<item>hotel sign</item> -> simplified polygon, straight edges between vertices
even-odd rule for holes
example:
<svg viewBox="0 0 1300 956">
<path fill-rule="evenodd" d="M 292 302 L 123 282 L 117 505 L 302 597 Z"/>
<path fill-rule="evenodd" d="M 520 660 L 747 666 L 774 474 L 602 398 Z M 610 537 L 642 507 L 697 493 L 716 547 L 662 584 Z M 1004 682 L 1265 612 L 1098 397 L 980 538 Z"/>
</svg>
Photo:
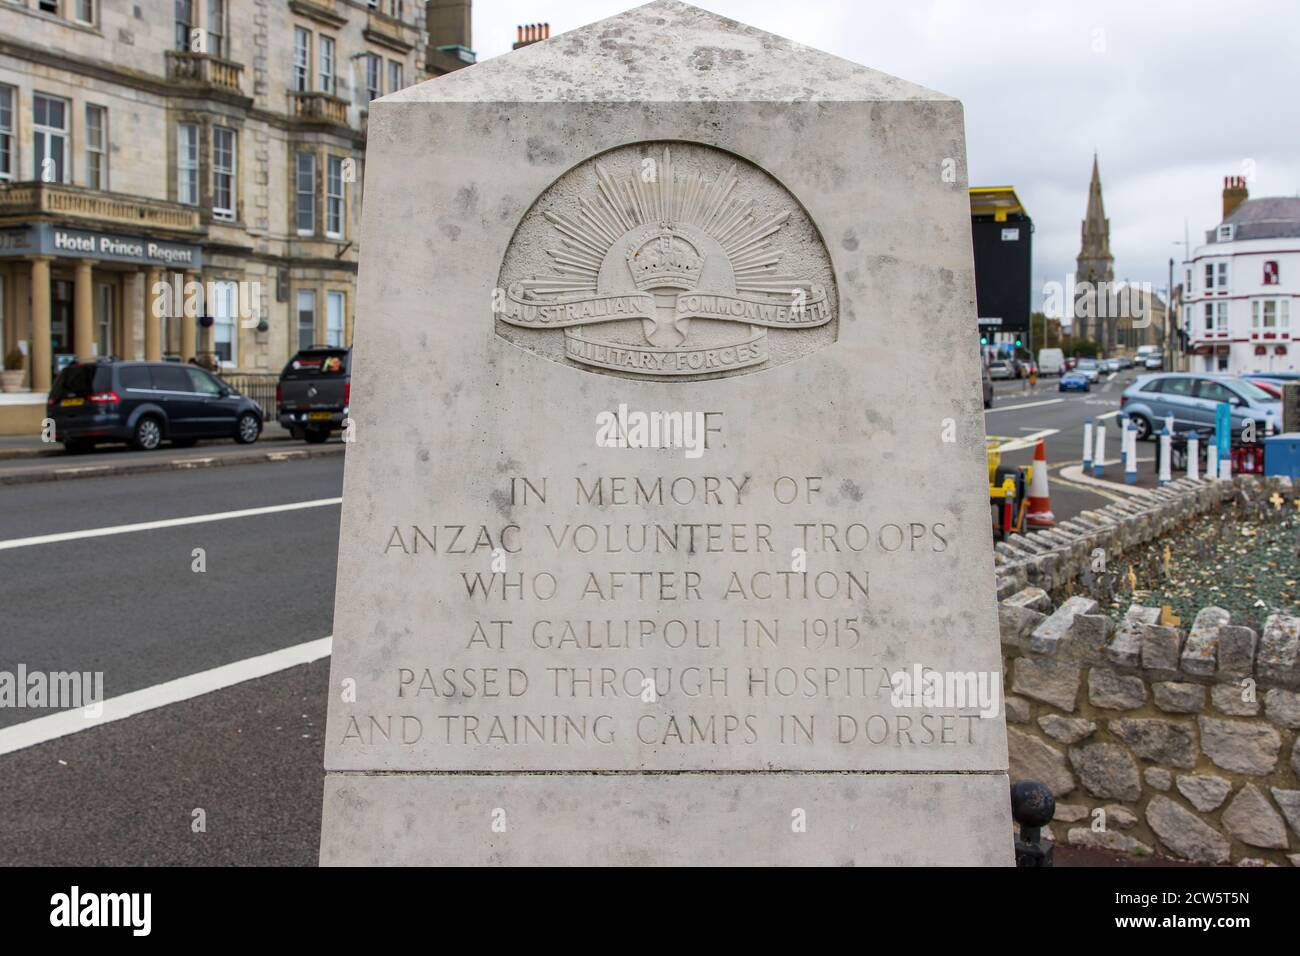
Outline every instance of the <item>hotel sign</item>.
<svg viewBox="0 0 1300 956">
<path fill-rule="evenodd" d="M 62 258 L 88 258 L 101 261 L 129 263 L 181 269 L 197 269 L 202 267 L 202 246 L 178 243 L 135 236 L 67 228 L 46 223 L 19 230 L 6 230 L 0 233 L 0 256 L 22 256 L 41 255 Z"/>
</svg>

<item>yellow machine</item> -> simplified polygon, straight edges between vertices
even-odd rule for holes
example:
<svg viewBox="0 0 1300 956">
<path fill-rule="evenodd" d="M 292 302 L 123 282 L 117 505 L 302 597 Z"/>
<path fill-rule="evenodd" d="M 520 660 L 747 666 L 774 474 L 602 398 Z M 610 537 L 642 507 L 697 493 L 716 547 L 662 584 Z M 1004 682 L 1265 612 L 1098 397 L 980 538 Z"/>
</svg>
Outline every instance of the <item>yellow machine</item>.
<svg viewBox="0 0 1300 956">
<path fill-rule="evenodd" d="M 1027 490 L 1032 479 L 1032 465 L 1001 467 L 1002 449 L 1015 443 L 1016 448 L 1024 447 L 1017 439 L 1001 436 L 986 436 L 986 448 L 990 504 L 992 512 L 992 524 L 996 541 L 1005 540 L 1009 533 L 1023 531 L 1028 503 Z"/>
</svg>

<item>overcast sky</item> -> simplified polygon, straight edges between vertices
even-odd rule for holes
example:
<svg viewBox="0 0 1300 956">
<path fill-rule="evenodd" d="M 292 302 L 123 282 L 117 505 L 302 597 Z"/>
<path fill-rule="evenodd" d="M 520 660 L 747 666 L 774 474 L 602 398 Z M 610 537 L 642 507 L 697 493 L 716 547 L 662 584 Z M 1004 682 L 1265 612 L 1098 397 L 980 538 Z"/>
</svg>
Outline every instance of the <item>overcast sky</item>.
<svg viewBox="0 0 1300 956">
<path fill-rule="evenodd" d="M 959 98 L 965 103 L 971 185 L 1014 185 L 1034 222 L 1035 304 L 1044 282 L 1073 271 L 1094 148 L 1098 153 L 1116 277 L 1166 288 L 1170 256 L 1181 261 L 1185 233 L 1194 249 L 1220 218 L 1223 176 L 1246 174 L 1251 196 L 1300 195 L 1300 5 L 1293 0 L 1214 2 L 1199 0 L 1096 0 L 1071 3 L 1036 0 L 708 0 L 697 5 Z M 476 0 L 472 40 L 481 60 L 510 51 L 517 24 L 549 20 L 553 36 L 638 5 L 624 0 Z"/>
</svg>

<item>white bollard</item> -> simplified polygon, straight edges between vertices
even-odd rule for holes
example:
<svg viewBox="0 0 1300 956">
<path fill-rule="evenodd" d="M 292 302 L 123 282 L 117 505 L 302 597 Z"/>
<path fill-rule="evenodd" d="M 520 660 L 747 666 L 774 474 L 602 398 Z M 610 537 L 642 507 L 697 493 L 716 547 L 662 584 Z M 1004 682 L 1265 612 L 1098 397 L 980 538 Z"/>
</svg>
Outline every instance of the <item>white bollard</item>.
<svg viewBox="0 0 1300 956">
<path fill-rule="evenodd" d="M 1100 419 L 1095 426 L 1095 444 L 1093 458 L 1093 477 L 1102 477 L 1104 473 L 1106 426 Z"/>
<path fill-rule="evenodd" d="M 1162 432 L 1159 439 L 1161 460 L 1158 476 L 1158 485 L 1164 485 L 1172 481 L 1172 464 L 1171 460 L 1172 446 L 1172 436 L 1170 431 L 1167 427 Z"/>
<path fill-rule="evenodd" d="M 1092 418 L 1087 418 L 1084 425 L 1083 450 L 1082 460 L 1084 472 L 1090 471 L 1092 465 L 1093 431 L 1094 426 Z"/>
<path fill-rule="evenodd" d="M 1232 476 L 1232 460 L 1230 454 L 1221 457 L 1218 463 L 1219 471 L 1219 476 L 1221 480 L 1231 480 Z"/>
<path fill-rule="evenodd" d="M 1136 429 L 1131 420 L 1125 422 L 1125 442 L 1126 446 L 1125 469 L 1125 482 L 1134 485 L 1137 481 L 1137 446 Z"/>
<path fill-rule="evenodd" d="M 1199 437 L 1197 431 L 1192 431 L 1188 433 L 1187 446 L 1187 477 L 1192 480 L 1199 480 Z"/>
<path fill-rule="evenodd" d="M 1210 480 L 1216 480 L 1219 478 L 1218 457 L 1218 451 L 1217 442 L 1213 441 L 1213 436 L 1209 437 L 1207 447 L 1207 459 L 1206 478 Z"/>
</svg>

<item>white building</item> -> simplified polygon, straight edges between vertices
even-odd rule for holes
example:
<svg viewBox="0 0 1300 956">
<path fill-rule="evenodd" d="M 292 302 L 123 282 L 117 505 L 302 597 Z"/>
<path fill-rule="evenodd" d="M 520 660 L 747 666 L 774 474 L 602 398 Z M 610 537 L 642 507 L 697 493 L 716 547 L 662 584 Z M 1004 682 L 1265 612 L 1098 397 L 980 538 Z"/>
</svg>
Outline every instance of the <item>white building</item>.
<svg viewBox="0 0 1300 956">
<path fill-rule="evenodd" d="M 1249 200 L 1244 178 L 1226 177 L 1223 195 L 1223 220 L 1207 233 L 1206 244 L 1197 248 L 1185 264 L 1183 320 L 1189 343 L 1189 370 L 1232 373 L 1290 371 L 1300 370 L 1296 336 L 1300 328 L 1300 209 L 1300 198 L 1272 197 Z"/>
</svg>

